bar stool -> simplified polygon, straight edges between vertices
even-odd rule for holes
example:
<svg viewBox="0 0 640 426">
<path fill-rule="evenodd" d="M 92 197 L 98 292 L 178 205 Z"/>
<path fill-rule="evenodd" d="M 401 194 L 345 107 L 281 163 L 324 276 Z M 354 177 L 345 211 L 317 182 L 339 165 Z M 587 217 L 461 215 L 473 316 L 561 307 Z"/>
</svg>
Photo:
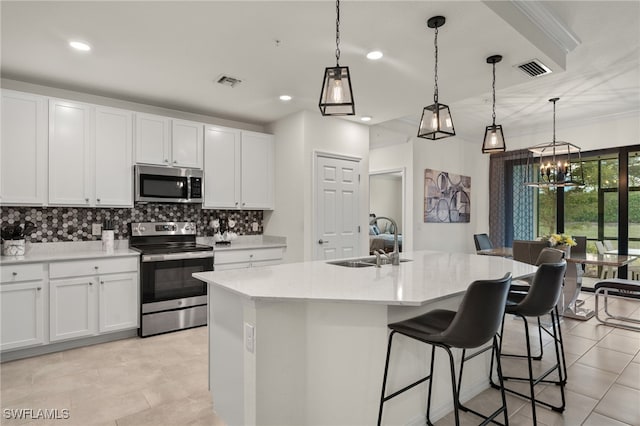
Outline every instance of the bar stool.
<svg viewBox="0 0 640 426">
<path fill-rule="evenodd" d="M 565 407 L 564 387 L 566 382 L 564 355 L 561 351 L 559 333 L 559 315 L 557 306 L 562 290 L 563 279 L 566 268 L 566 261 L 563 260 L 557 263 L 543 263 L 539 267 L 528 291 L 519 303 L 508 302 L 504 314 L 512 314 L 522 318 L 524 325 L 527 351 L 528 377 L 503 376 L 503 381 L 516 380 L 529 381 L 530 396 L 497 384 L 490 377 L 491 385 L 496 388 L 500 387 L 508 392 L 530 400 L 532 407 L 533 424 L 537 424 L 536 413 L 536 403 L 547 407 L 558 412 L 563 412 Z M 552 332 L 557 363 L 535 379 L 533 375 L 531 347 L 527 317 L 539 317 L 547 314 L 551 314 Z M 551 383 L 560 386 L 561 404 L 557 406 L 535 399 L 534 386 L 540 383 Z M 548 380 L 547 377 L 557 369 L 559 380 Z M 503 320 L 500 335 L 500 354 L 504 333 L 504 318 Z"/>
<path fill-rule="evenodd" d="M 499 362 L 499 347 L 496 335 L 504 316 L 507 295 L 511 281 L 511 273 L 498 280 L 478 280 L 470 284 L 457 311 L 437 309 L 407 320 L 388 325 L 391 330 L 389 337 L 379 409 L 378 426 L 382 422 L 383 407 L 385 402 L 429 379 L 426 417 L 427 425 L 431 425 L 430 416 L 432 385 L 436 346 L 444 349 L 449 357 L 455 421 L 459 425 L 459 409 L 470 412 L 485 419 L 484 425 L 494 419 L 502 412 L 507 425 L 508 419 L 505 392 L 501 389 L 502 406 L 493 413 L 487 416 L 461 405 L 459 399 L 464 362 L 490 349 Z M 428 375 L 385 397 L 387 377 L 393 337 L 397 333 L 431 345 L 432 345 L 430 371 Z M 457 386 L 454 360 L 451 348 L 462 348 L 462 356 Z M 466 350 L 480 347 L 492 340 L 492 345 L 481 349 L 467 357 Z M 497 361 L 496 366 L 499 380 L 502 384 L 501 364 Z"/>
</svg>

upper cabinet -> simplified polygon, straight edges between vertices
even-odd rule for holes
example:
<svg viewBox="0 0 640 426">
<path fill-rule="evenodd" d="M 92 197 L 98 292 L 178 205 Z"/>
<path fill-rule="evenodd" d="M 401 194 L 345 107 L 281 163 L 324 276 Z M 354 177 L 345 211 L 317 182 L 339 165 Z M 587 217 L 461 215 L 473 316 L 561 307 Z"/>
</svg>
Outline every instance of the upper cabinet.
<svg viewBox="0 0 640 426">
<path fill-rule="evenodd" d="M 0 150 L 0 203 L 5 204 L 28 205 L 42 205 L 46 203 L 47 185 L 47 99 L 41 96 L 8 90 L 2 90 L 2 104 Z"/>
<path fill-rule="evenodd" d="M 274 208 L 274 141 L 272 135 L 243 131 L 216 126 L 206 126 L 205 131 L 205 186 L 204 208 L 235 209 L 263 209 L 268 210 Z"/>
<path fill-rule="evenodd" d="M 128 111 L 55 99 L 49 101 L 49 204 L 100 207 L 129 207 L 133 206 L 132 187 L 132 113 Z"/>
<path fill-rule="evenodd" d="M 150 114 L 136 113 L 135 147 L 136 157 L 136 163 L 195 168 L 202 168 L 203 162 L 203 124 L 194 122 L 169 118 Z"/>
</svg>

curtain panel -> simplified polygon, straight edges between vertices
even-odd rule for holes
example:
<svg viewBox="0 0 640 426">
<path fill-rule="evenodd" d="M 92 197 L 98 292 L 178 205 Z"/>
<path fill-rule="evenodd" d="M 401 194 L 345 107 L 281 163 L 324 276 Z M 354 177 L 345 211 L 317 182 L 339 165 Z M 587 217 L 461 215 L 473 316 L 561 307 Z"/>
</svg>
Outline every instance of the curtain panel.
<svg viewBox="0 0 640 426">
<path fill-rule="evenodd" d="M 493 154 L 490 157 L 489 186 L 490 190 L 489 197 L 490 204 L 489 219 L 489 234 L 494 247 L 511 247 L 513 239 L 525 239 L 529 240 L 534 238 L 534 189 L 524 185 L 527 175 L 527 159 L 529 151 L 525 149 Z"/>
</svg>

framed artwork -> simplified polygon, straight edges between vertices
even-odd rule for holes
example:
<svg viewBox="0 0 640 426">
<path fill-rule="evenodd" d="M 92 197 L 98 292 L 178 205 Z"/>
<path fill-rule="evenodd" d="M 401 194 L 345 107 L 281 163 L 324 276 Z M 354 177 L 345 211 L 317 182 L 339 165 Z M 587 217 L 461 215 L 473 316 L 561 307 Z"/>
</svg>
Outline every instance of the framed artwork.
<svg viewBox="0 0 640 426">
<path fill-rule="evenodd" d="M 424 223 L 470 223 L 470 201 L 471 177 L 430 169 L 425 169 L 424 178 Z"/>
</svg>

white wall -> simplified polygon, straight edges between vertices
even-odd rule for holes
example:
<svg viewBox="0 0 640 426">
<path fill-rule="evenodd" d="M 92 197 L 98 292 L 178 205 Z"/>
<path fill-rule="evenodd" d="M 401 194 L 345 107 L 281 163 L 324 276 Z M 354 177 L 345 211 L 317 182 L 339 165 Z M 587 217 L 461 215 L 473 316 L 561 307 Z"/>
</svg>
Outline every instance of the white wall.
<svg viewBox="0 0 640 426">
<path fill-rule="evenodd" d="M 322 116 L 317 111 L 303 111 L 271 124 L 268 129 L 275 135 L 276 145 L 276 209 L 265 216 L 265 234 L 286 236 L 288 247 L 285 262 L 291 262 L 313 259 L 313 249 L 318 238 L 313 227 L 313 188 L 314 152 L 337 154 L 361 158 L 360 167 L 360 199 L 359 212 L 361 228 L 360 239 L 360 254 L 368 254 L 368 206 L 369 134 L 368 127 L 346 120 Z M 296 179 L 297 183 L 284 182 Z M 302 221 L 302 232 L 299 231 Z"/>
<path fill-rule="evenodd" d="M 393 174 L 385 174 L 375 175 L 369 177 L 370 190 L 369 197 L 369 212 L 374 213 L 378 216 L 386 216 L 394 219 L 398 227 L 399 233 L 403 233 L 403 225 L 402 204 L 403 200 L 402 193 L 402 176 Z"/>
</svg>

